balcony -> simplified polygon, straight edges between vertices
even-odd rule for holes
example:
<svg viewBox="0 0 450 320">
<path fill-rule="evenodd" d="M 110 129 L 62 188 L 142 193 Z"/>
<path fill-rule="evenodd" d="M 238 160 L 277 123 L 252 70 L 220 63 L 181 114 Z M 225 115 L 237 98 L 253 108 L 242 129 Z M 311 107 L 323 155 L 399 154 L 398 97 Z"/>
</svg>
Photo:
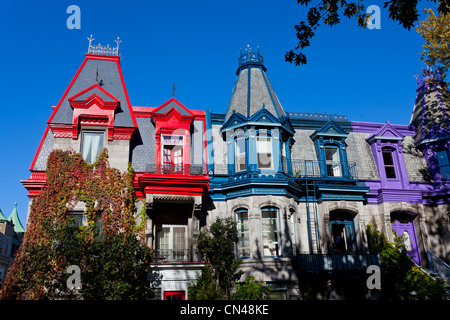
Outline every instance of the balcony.
<svg viewBox="0 0 450 320">
<path fill-rule="evenodd" d="M 203 262 L 200 254 L 195 251 L 197 250 L 189 249 L 156 249 L 155 252 L 154 263 L 199 263 Z"/>
<path fill-rule="evenodd" d="M 298 266 L 300 271 L 332 271 L 355 270 L 360 270 L 367 269 L 368 266 L 372 265 L 376 265 L 380 266 L 380 259 L 379 255 L 371 254 L 298 254 Z"/>
<path fill-rule="evenodd" d="M 145 172 L 150 173 L 169 175 L 206 175 L 207 173 L 206 164 L 192 165 L 175 165 L 147 164 Z"/>
<path fill-rule="evenodd" d="M 353 180 L 357 179 L 357 167 L 355 162 L 332 161 L 292 160 L 292 173 L 293 177 L 298 178 L 330 179 L 349 179 Z"/>
</svg>

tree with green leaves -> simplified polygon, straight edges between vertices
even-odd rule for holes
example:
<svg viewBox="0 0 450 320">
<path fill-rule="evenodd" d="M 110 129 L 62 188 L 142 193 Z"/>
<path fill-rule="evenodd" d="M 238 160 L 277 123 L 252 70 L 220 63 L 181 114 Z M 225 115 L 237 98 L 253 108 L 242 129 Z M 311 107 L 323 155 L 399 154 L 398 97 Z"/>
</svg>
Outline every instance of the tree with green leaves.
<svg viewBox="0 0 450 320">
<path fill-rule="evenodd" d="M 444 283 L 439 279 L 435 279 L 430 276 L 413 263 L 407 255 L 403 241 L 403 237 L 399 236 L 394 232 L 394 242 L 389 242 L 385 234 L 378 230 L 373 224 L 369 224 L 366 228 L 369 249 L 372 254 L 379 254 L 381 262 L 381 299 L 386 300 L 442 300 L 446 294 Z"/>
<path fill-rule="evenodd" d="M 152 250 L 143 244 L 143 224 L 136 224 L 132 168 L 125 174 L 109 166 L 107 150 L 105 148 L 94 164 L 87 164 L 78 152 L 56 150 L 52 151 L 48 158 L 46 171 L 47 179 L 45 186 L 33 201 L 24 238 L 15 259 L 2 285 L 0 299 L 44 299 L 69 298 L 75 293 L 86 299 L 144 299 L 151 296 L 147 276 L 152 258 Z M 66 284 L 71 274 L 67 274 L 68 266 L 78 265 L 80 271 L 81 289 L 74 292 Z M 74 220 L 73 208 L 80 201 L 85 204 L 87 224 L 79 226 Z"/>
<path fill-rule="evenodd" d="M 314 1 L 314 5 L 311 6 L 312 0 L 296 0 L 299 5 L 308 7 L 307 17 L 306 21 L 299 22 L 295 27 L 298 43 L 295 48 L 285 53 L 285 61 L 299 65 L 307 63 L 307 59 L 303 49 L 310 46 L 310 41 L 315 35 L 316 30 L 322 23 L 331 27 L 341 22 L 341 17 L 345 17 L 349 19 L 355 18 L 358 27 L 366 28 L 369 17 L 366 6 L 362 1 L 326 0 Z M 388 8 L 389 14 L 389 18 L 397 22 L 404 28 L 409 30 L 418 19 L 417 0 L 412 1 L 391 0 L 384 2 L 384 8 Z M 448 13 L 450 0 L 439 0 L 438 11 L 442 14 Z M 434 3 L 438 0 L 430 0 Z"/>
<path fill-rule="evenodd" d="M 238 239 L 236 222 L 231 218 L 227 218 L 223 219 L 217 218 L 208 229 L 201 231 L 196 237 L 196 247 L 205 262 L 209 263 L 210 273 L 205 277 L 211 277 L 217 286 L 220 294 L 220 299 L 229 299 L 233 283 L 239 279 L 242 273 L 237 271 L 240 261 L 235 254 L 235 245 Z M 195 285 L 201 284 L 206 279 L 203 279 Z"/>
<path fill-rule="evenodd" d="M 231 299 L 236 300 L 268 300 L 270 292 L 269 288 L 261 281 L 257 281 L 253 275 L 248 275 L 245 280 L 237 283 L 235 293 L 232 294 Z"/>
<path fill-rule="evenodd" d="M 424 49 L 421 53 L 421 59 L 425 64 L 435 70 L 441 75 L 442 79 L 446 79 L 447 72 L 450 65 L 450 13 L 441 13 L 436 16 L 432 9 L 425 9 L 424 11 L 427 15 L 426 20 L 420 21 L 420 25 L 416 27 L 416 31 L 423 37 L 425 41 L 423 45 Z M 450 5 L 446 8 L 449 9 Z"/>
</svg>

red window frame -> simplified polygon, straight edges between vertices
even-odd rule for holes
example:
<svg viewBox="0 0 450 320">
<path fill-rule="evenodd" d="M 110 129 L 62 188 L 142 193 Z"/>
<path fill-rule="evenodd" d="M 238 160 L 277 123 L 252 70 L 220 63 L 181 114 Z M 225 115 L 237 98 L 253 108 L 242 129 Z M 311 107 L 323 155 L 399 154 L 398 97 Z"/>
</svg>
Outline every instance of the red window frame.
<svg viewBox="0 0 450 320">
<path fill-rule="evenodd" d="M 164 300 L 185 300 L 185 291 L 164 291 Z"/>
</svg>

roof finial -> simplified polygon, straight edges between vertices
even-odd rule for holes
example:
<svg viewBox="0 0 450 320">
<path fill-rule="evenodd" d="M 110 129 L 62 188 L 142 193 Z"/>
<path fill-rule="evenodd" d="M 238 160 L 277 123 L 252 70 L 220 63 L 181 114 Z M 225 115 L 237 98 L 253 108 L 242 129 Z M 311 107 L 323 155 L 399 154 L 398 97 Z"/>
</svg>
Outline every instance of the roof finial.
<svg viewBox="0 0 450 320">
<path fill-rule="evenodd" d="M 172 92 L 171 93 L 172 97 L 175 97 L 176 93 L 175 95 L 176 86 L 175 88 L 175 83 L 174 81 L 172 88 Z"/>
</svg>

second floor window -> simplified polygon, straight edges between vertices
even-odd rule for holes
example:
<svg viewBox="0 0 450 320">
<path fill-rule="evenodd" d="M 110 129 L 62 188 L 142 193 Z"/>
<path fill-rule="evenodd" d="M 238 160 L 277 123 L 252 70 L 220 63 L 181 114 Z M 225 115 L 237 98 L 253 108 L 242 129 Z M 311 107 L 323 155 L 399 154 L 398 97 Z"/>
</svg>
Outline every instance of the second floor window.
<svg viewBox="0 0 450 320">
<path fill-rule="evenodd" d="M 262 134 L 258 134 L 257 139 L 257 154 L 258 168 L 261 169 L 272 169 L 273 167 L 272 150 L 272 140 L 270 136 L 268 135 Z"/>
<path fill-rule="evenodd" d="M 104 132 L 83 132 L 82 139 L 81 153 L 86 162 L 90 164 L 94 163 L 97 159 L 100 152 L 104 145 Z"/>
</svg>

